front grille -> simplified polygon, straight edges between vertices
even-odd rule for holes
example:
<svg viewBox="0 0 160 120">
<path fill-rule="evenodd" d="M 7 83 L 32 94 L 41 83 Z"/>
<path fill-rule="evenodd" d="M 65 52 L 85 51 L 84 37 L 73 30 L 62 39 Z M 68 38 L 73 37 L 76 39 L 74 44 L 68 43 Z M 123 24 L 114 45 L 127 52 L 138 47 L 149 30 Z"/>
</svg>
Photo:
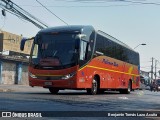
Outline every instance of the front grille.
<svg viewBox="0 0 160 120">
<path fill-rule="evenodd" d="M 38 79 L 45 80 L 58 80 L 62 79 L 62 76 L 37 76 Z"/>
</svg>

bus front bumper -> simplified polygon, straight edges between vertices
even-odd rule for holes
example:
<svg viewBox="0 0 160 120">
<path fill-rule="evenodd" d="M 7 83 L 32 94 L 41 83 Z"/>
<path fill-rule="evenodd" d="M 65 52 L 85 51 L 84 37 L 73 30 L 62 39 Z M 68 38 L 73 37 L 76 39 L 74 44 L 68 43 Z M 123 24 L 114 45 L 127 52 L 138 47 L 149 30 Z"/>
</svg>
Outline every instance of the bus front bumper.
<svg viewBox="0 0 160 120">
<path fill-rule="evenodd" d="M 35 86 L 39 86 L 47 88 L 51 87 L 62 88 L 76 88 L 76 82 L 75 78 L 64 80 L 63 79 L 57 80 L 47 80 L 37 79 L 29 77 L 29 85 L 33 87 Z"/>
</svg>

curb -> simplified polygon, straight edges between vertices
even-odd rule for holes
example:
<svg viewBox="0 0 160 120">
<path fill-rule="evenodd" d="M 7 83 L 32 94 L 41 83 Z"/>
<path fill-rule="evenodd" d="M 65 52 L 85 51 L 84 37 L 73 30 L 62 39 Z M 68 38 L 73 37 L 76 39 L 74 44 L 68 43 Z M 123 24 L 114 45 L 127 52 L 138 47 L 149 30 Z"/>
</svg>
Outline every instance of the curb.
<svg viewBox="0 0 160 120">
<path fill-rule="evenodd" d="M 42 87 L 34 87 L 34 88 L 28 85 L 19 85 L 15 84 L 11 85 L 4 84 L 0 84 L 0 93 L 5 92 L 40 92 L 49 91 L 47 90 L 46 90 Z"/>
<path fill-rule="evenodd" d="M 0 84 L 0 92 L 14 92 L 24 88 L 26 86 L 27 87 L 29 85 L 19 85 L 15 84 L 11 85 L 5 84 Z"/>
<path fill-rule="evenodd" d="M 15 90 L 9 89 L 0 89 L 0 92 L 13 92 Z"/>
</svg>

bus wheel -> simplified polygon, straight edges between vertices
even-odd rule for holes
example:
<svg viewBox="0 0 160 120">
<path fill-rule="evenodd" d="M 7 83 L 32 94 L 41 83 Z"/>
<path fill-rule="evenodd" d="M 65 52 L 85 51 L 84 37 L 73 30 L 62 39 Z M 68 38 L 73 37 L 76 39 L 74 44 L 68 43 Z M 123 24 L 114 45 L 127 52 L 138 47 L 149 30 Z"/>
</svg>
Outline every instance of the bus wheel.
<svg viewBox="0 0 160 120">
<path fill-rule="evenodd" d="M 97 80 L 94 76 L 94 79 L 92 81 L 92 88 L 88 89 L 87 88 L 87 93 L 93 95 L 97 94 L 98 89 L 98 85 Z"/>
<path fill-rule="evenodd" d="M 132 85 L 130 81 L 129 80 L 128 87 L 127 89 L 121 89 L 120 92 L 122 94 L 130 94 L 130 93 L 132 89 Z"/>
<path fill-rule="evenodd" d="M 59 90 L 60 89 L 51 87 L 50 89 L 49 87 L 49 91 L 52 93 L 50 94 L 57 94 Z"/>
<path fill-rule="evenodd" d="M 128 87 L 125 91 L 126 94 L 130 94 L 131 90 L 132 90 L 132 86 L 130 81 L 129 80 Z"/>
</svg>

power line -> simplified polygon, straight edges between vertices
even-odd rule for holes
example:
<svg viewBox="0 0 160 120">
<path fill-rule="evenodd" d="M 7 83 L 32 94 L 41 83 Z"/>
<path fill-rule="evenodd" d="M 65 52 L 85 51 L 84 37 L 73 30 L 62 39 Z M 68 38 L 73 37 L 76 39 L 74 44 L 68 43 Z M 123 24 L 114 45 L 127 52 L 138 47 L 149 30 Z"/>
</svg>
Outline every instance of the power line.
<svg viewBox="0 0 160 120">
<path fill-rule="evenodd" d="M 56 6 L 51 5 L 53 6 L 45 6 L 48 7 L 52 7 L 63 8 L 61 7 L 66 8 L 78 8 L 76 7 L 82 8 L 86 8 L 84 7 L 88 8 L 88 7 L 92 8 L 93 6 L 93 8 L 98 7 L 102 7 L 100 8 L 105 7 L 121 7 L 125 6 L 123 7 L 128 6 L 132 6 L 136 4 L 129 4 L 125 5 L 83 5 L 79 6 L 81 5 L 75 6 L 77 5 L 72 5 L 64 6 L 66 5 L 60 6 L 56 5 L 58 6 L 54 5 Z M 42 6 L 28 5 L 21 5 L 19 6 L 30 7 L 42 7 Z M 139 5 L 139 4 L 138 3 L 138 5 Z"/>
<path fill-rule="evenodd" d="M 46 28 L 44 27 L 48 27 L 45 23 L 39 20 L 39 19 L 32 15 L 28 12 L 23 9 L 14 3 L 10 0 L 0 0 L 0 7 L 10 13 L 16 15 L 16 16 L 28 21 L 35 25 L 37 27 L 41 29 Z"/>
<path fill-rule="evenodd" d="M 63 20 L 50 10 L 40 2 L 37 0 L 36 0 L 41 6 L 42 4 L 42 8 L 43 7 L 53 15 L 59 19 L 60 20 L 67 25 L 69 24 L 67 23 Z"/>
<path fill-rule="evenodd" d="M 58 17 L 59 20 L 59 17 L 52 12 L 47 8 L 45 7 L 64 7 L 68 8 L 75 7 L 117 7 L 126 6 L 141 5 L 160 5 L 160 3 L 158 2 L 141 2 L 142 0 L 137 1 L 122 0 L 111 0 L 107 1 L 103 0 L 104 3 L 105 2 L 118 2 L 125 3 L 129 3 L 131 4 L 119 5 L 86 5 L 88 6 L 84 5 L 76 5 L 78 6 L 74 5 L 70 5 L 70 6 L 65 5 L 57 6 L 55 5 L 45 6 L 41 3 L 38 3 L 42 5 L 40 6 L 26 5 L 22 5 L 20 6 L 33 7 L 41 7 L 41 6 L 46 8 L 46 9 L 57 17 Z M 103 2 L 101 1 L 102 2 L 98 2 L 99 1 L 97 0 L 85 0 L 81 1 L 77 0 L 67 1 L 69 0 L 63 0 L 66 2 L 78 2 L 83 3 L 81 2 L 86 3 L 95 3 L 95 1 L 97 1 L 98 3 L 101 3 Z M 54 0 L 59 2 L 61 0 Z M 143 0 L 143 1 L 147 1 L 145 0 Z M 83 2 L 86 1 L 88 2 Z"/>
<path fill-rule="evenodd" d="M 160 5 L 160 3 L 158 2 L 142 2 L 142 0 L 135 0 L 137 1 L 131 0 L 101 0 L 101 2 L 99 0 L 70 0 L 72 1 L 64 0 L 67 2 L 79 2 L 83 3 L 81 2 L 86 3 L 91 3 L 100 2 L 100 3 L 104 2 L 121 2 L 126 3 L 124 2 L 129 3 L 140 4 L 153 5 Z M 145 1 L 147 0 L 143 0 Z"/>
<path fill-rule="evenodd" d="M 123 1 L 120 0 L 119 1 L 123 2 L 127 2 L 131 3 L 140 4 L 153 5 L 160 5 L 160 3 L 156 2 L 142 2 L 134 1 L 122 0 Z"/>
<path fill-rule="evenodd" d="M 5 26 L 6 20 L 6 15 L 4 15 L 2 19 L 3 19 L 3 23 L 1 27 L 0 25 L 0 30 L 1 32 L 4 26 Z"/>
</svg>

